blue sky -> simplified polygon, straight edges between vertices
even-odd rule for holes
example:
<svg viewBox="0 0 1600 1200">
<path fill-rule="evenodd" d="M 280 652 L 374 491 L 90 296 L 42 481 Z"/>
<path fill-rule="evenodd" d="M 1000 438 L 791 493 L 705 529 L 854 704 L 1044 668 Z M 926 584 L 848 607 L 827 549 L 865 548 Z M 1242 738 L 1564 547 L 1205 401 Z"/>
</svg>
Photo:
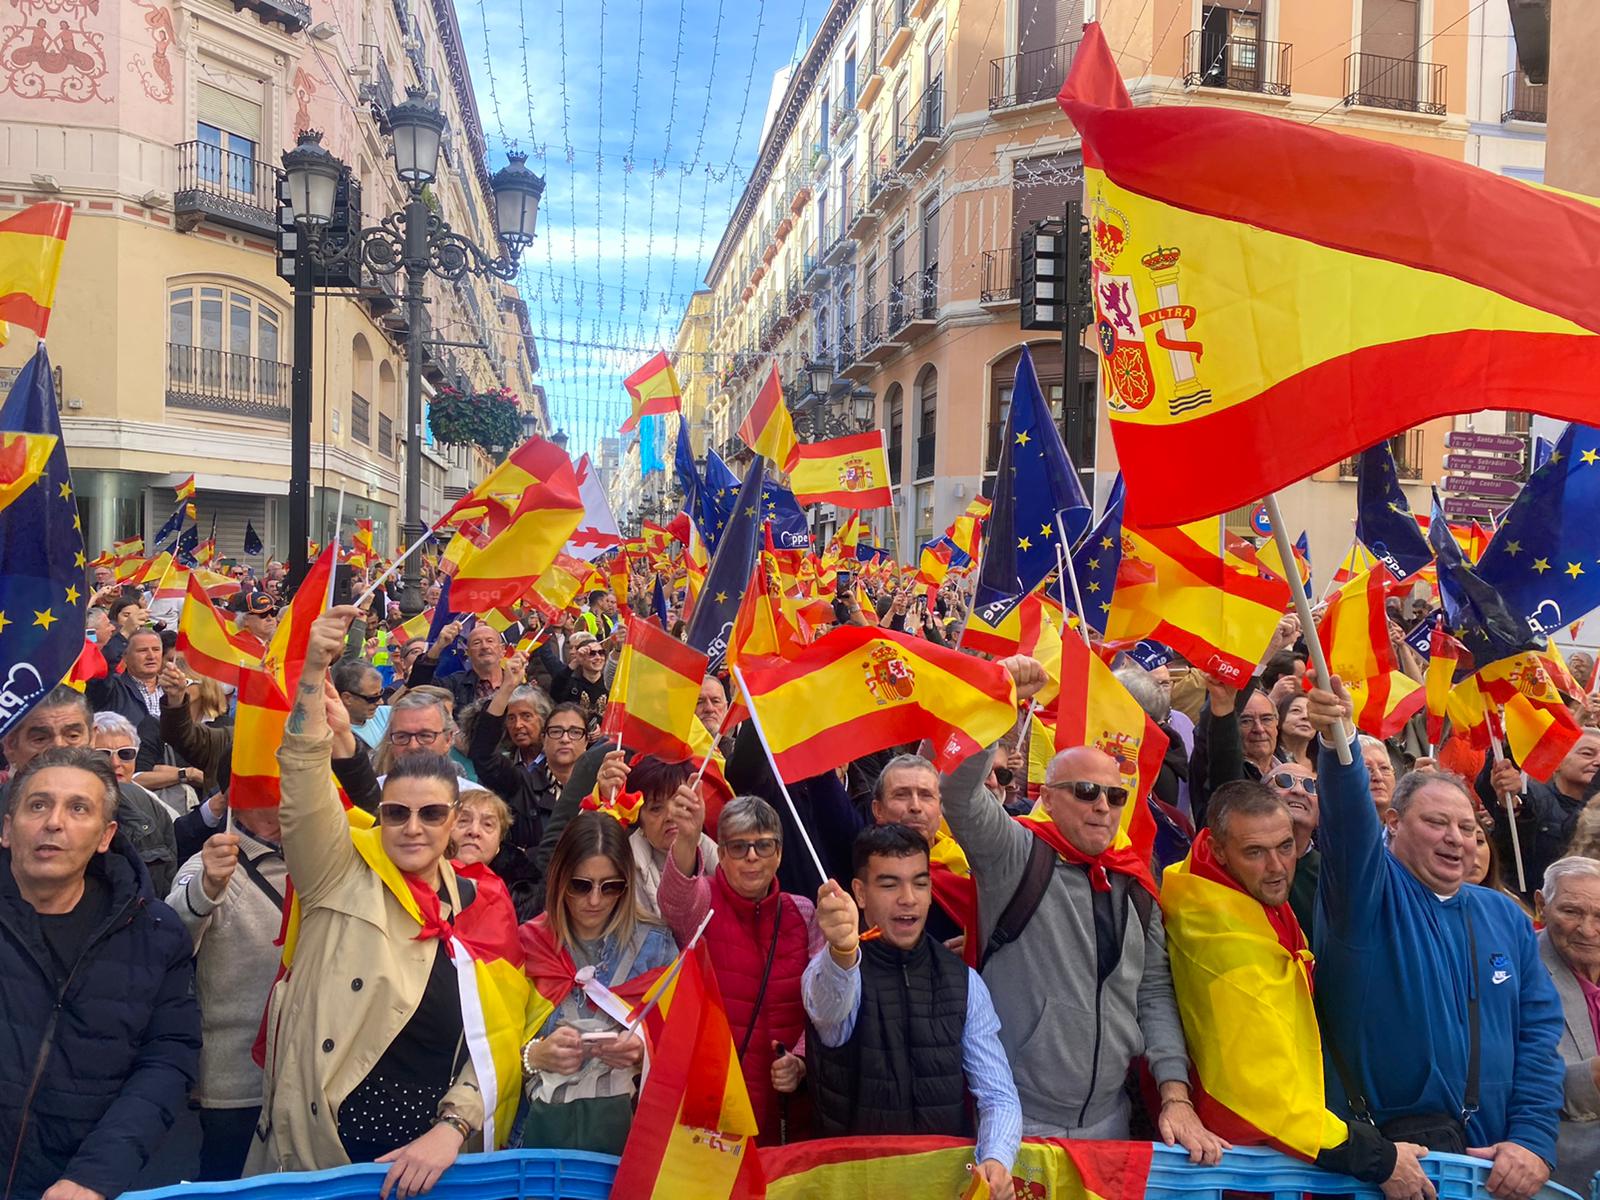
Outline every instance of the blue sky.
<svg viewBox="0 0 1600 1200">
<path fill-rule="evenodd" d="M 508 148 L 521 148 L 548 184 L 540 209 L 540 237 L 525 255 L 520 286 L 528 299 L 554 422 L 568 431 L 574 451 L 591 450 L 599 437 L 614 432 L 628 410 L 621 380 L 654 351 L 668 346 L 692 291 L 702 283 L 713 252 L 754 161 L 775 71 L 790 63 L 829 6 L 824 0 L 458 0 L 458 14 L 494 171 Z"/>
</svg>

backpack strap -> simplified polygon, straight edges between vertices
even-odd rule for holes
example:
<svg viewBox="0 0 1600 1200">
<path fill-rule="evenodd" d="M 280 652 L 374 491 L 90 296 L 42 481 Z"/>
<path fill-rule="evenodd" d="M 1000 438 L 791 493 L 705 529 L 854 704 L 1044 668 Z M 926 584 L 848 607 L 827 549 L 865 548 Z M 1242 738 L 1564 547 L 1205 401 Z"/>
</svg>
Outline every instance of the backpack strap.
<svg viewBox="0 0 1600 1200">
<path fill-rule="evenodd" d="M 1145 887 L 1135 881 L 1131 881 L 1128 885 L 1129 897 L 1134 908 L 1139 917 L 1144 934 L 1148 936 L 1153 911 L 1154 897 Z"/>
<path fill-rule="evenodd" d="M 980 971 L 995 952 L 1021 936 L 1042 901 L 1051 880 L 1057 856 L 1055 850 L 1041 838 L 1033 837 L 1029 855 L 1019 882 L 984 947 L 979 962 Z"/>
</svg>

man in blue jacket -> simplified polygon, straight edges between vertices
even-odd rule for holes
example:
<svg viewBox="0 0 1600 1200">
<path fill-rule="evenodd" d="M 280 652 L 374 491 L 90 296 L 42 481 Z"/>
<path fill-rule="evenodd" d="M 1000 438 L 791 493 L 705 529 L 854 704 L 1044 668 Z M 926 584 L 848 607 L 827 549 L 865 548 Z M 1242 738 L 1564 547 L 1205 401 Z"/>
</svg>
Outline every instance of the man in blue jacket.
<svg viewBox="0 0 1600 1200">
<path fill-rule="evenodd" d="M 56 747 L 34 756 L 13 780 L 0 835 L 0 1098 L 0 1200 L 104 1200 L 129 1189 L 170 1127 L 197 1072 L 201 1027 L 193 992 L 192 942 L 176 914 L 156 898 L 143 863 L 116 826 L 117 782 L 103 754 L 83 747 Z"/>
<path fill-rule="evenodd" d="M 1486 1186 L 1500 1200 L 1527 1200 L 1548 1180 L 1553 1163 L 1565 1072 L 1556 1050 L 1564 1019 L 1527 917 L 1504 895 L 1465 883 L 1476 858 L 1474 812 L 1467 781 L 1444 772 L 1413 772 L 1399 781 L 1388 809 L 1389 846 L 1385 848 L 1360 749 L 1354 745 L 1350 765 L 1339 763 L 1335 739 L 1347 736 L 1351 704 L 1337 677 L 1332 691 L 1312 690 L 1308 715 L 1320 734 L 1321 862 L 1315 934 L 1316 979 L 1331 1109 L 1360 1116 L 1365 1109 L 1385 1134 L 1494 1161 Z M 1471 1103 L 1473 1042 L 1477 1041 L 1476 1104 Z"/>
</svg>

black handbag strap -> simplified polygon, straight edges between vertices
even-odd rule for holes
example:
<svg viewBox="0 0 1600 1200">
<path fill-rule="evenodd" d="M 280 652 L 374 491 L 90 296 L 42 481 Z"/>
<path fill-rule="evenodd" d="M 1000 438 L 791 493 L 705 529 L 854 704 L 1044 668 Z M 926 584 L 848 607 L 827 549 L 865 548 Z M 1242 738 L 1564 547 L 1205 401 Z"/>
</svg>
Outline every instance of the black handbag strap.
<svg viewBox="0 0 1600 1200">
<path fill-rule="evenodd" d="M 749 1046 L 771 976 L 778 944 L 783 906 L 781 892 L 775 896 L 775 912 L 773 934 L 759 988 L 752 1008 L 750 1021 L 741 1040 L 737 1056 L 741 1062 Z"/>
<path fill-rule="evenodd" d="M 242 852 L 237 861 L 253 884 L 272 901 L 276 909 L 281 912 L 285 902 L 285 896 L 271 882 L 266 879 L 255 863 Z"/>
</svg>

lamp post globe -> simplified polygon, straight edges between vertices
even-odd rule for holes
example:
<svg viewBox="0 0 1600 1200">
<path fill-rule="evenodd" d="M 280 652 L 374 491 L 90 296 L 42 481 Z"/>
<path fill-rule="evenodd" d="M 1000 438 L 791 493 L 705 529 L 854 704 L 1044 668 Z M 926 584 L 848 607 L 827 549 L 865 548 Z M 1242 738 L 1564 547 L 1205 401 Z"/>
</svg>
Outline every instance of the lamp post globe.
<svg viewBox="0 0 1600 1200">
<path fill-rule="evenodd" d="M 538 208 L 546 182 L 526 167 L 526 153 L 510 152 L 507 164 L 490 179 L 496 207 L 497 228 L 505 244 L 515 252 L 527 247 L 534 240 Z"/>
<path fill-rule="evenodd" d="M 321 145 L 323 133 L 313 130 L 302 130 L 298 136 L 296 147 L 282 154 L 291 211 L 297 224 L 314 229 L 326 227 L 332 221 L 338 185 L 346 170 L 342 161 Z"/>
<path fill-rule="evenodd" d="M 414 189 L 430 184 L 436 177 L 439 152 L 446 123 L 445 117 L 437 106 L 427 101 L 421 88 L 408 88 L 407 99 L 391 106 L 387 114 L 392 132 L 396 172 L 401 181 Z"/>
</svg>

